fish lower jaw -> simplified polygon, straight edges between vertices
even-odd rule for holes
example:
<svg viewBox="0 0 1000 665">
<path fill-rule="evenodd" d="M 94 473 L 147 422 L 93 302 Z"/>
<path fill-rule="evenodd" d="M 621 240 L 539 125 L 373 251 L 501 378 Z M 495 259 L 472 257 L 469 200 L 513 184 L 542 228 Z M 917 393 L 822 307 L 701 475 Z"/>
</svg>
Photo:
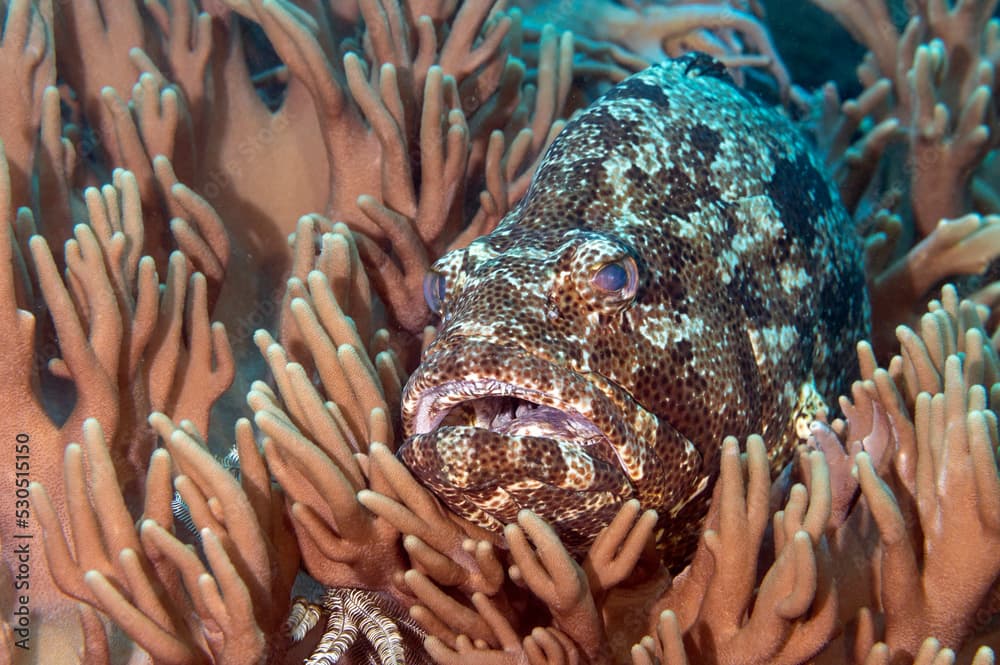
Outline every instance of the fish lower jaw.
<svg viewBox="0 0 1000 665">
<path fill-rule="evenodd" d="M 583 550 L 610 520 L 624 502 L 636 496 L 636 490 L 617 461 L 606 461 L 611 446 L 556 439 L 551 437 L 503 433 L 470 425 L 444 425 L 430 432 L 409 437 L 397 454 L 418 480 L 459 516 L 489 531 L 499 534 L 504 525 L 516 522 L 519 510 L 529 509 L 550 523 L 574 552 Z"/>
</svg>

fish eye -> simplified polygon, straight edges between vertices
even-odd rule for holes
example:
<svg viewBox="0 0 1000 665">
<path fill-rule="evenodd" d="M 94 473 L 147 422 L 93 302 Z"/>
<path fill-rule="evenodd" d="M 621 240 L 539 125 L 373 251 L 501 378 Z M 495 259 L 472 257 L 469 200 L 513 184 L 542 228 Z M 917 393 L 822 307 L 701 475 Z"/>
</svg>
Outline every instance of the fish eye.
<svg viewBox="0 0 1000 665">
<path fill-rule="evenodd" d="M 443 274 L 433 271 L 428 271 L 423 280 L 423 289 L 425 300 L 430 310 L 436 314 L 441 313 L 446 292 L 446 279 Z"/>
<path fill-rule="evenodd" d="M 637 291 L 638 281 L 638 271 L 635 260 L 627 256 L 615 261 L 604 264 L 596 271 L 591 279 L 591 283 L 598 289 L 607 293 L 613 294 L 622 299 L 627 299 L 633 297 Z"/>
</svg>

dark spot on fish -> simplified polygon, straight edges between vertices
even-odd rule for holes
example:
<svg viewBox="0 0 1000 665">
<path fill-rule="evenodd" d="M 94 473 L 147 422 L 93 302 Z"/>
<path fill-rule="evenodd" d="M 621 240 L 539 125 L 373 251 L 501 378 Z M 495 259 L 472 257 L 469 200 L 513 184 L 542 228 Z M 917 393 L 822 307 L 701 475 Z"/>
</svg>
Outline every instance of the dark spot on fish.
<svg viewBox="0 0 1000 665">
<path fill-rule="evenodd" d="M 670 107 L 669 100 L 662 87 L 637 78 L 632 78 L 608 91 L 602 98 L 605 101 L 635 99 L 642 99 L 650 101 L 657 106 L 664 112 L 668 112 Z"/>
<path fill-rule="evenodd" d="M 727 203 L 721 203 L 719 207 L 720 214 L 723 220 L 723 228 L 726 236 L 730 241 L 735 237 L 740 227 L 740 223 L 735 211 L 736 209 L 734 205 Z"/>
<path fill-rule="evenodd" d="M 718 200 L 719 190 L 715 185 L 707 182 L 694 182 L 679 166 L 675 165 L 669 168 L 661 169 L 656 176 L 663 194 L 647 203 L 647 207 L 654 215 L 661 219 L 667 215 L 685 216 L 701 209 L 701 202 Z"/>
<path fill-rule="evenodd" d="M 688 294 L 683 282 L 677 274 L 670 272 L 665 278 L 661 286 L 668 299 L 675 308 L 679 309 L 684 306 Z"/>
<path fill-rule="evenodd" d="M 767 193 L 771 198 L 782 223 L 789 234 L 806 248 L 810 248 L 816 236 L 817 220 L 833 206 L 828 185 L 807 155 L 799 153 L 791 160 L 783 157 L 775 160 L 774 173 L 766 187 Z"/>
<path fill-rule="evenodd" d="M 734 81 L 723 64 L 718 60 L 707 54 L 699 52 L 695 52 L 687 55 L 681 58 L 681 62 L 687 60 L 684 71 L 685 75 L 691 77 L 709 77 L 718 79 L 727 82 L 735 88 L 737 87 Z"/>
<path fill-rule="evenodd" d="M 757 327 L 764 327 L 770 325 L 772 321 L 772 312 L 767 299 L 762 296 L 760 286 L 753 277 L 749 275 L 747 269 L 738 266 L 727 287 L 728 297 L 733 301 L 741 304 L 744 311 L 749 319 L 755 323 Z"/>
<path fill-rule="evenodd" d="M 856 316 L 855 312 L 858 307 L 858 298 L 862 298 L 866 287 L 863 274 L 850 270 L 845 270 L 838 266 L 830 268 L 834 278 L 821 295 L 820 307 L 822 320 L 836 322 L 852 321 Z M 832 265 L 836 266 L 835 262 L 831 261 Z"/>
<path fill-rule="evenodd" d="M 688 134 L 688 138 L 695 150 L 700 156 L 700 161 L 706 165 L 710 165 L 717 155 L 722 141 L 721 135 L 715 130 L 702 123 L 696 123 L 691 128 Z"/>
</svg>

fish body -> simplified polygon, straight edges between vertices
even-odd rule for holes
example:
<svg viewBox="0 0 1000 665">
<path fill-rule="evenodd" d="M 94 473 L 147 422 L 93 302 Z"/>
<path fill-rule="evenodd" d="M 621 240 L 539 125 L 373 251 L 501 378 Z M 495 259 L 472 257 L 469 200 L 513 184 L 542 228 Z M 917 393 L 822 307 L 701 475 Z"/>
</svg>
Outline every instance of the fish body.
<svg viewBox="0 0 1000 665">
<path fill-rule="evenodd" d="M 403 392 L 403 424 L 408 437 L 398 454 L 414 475 L 456 513 L 496 533 L 526 507 L 548 520 L 573 552 L 581 554 L 624 502 L 634 497 L 660 514 L 659 544 L 668 562 L 683 562 L 692 550 L 717 477 L 722 438 L 762 433 L 775 466 L 786 461 L 815 410 L 840 393 L 855 366 L 854 345 L 869 332 L 869 313 L 859 244 L 850 219 L 807 142 L 783 115 L 734 85 L 721 65 L 705 55 L 692 55 L 651 67 L 623 81 L 570 121 L 548 149 L 525 196 L 492 233 L 442 257 L 432 268 L 427 295 L 441 317 L 438 332 Z"/>
</svg>

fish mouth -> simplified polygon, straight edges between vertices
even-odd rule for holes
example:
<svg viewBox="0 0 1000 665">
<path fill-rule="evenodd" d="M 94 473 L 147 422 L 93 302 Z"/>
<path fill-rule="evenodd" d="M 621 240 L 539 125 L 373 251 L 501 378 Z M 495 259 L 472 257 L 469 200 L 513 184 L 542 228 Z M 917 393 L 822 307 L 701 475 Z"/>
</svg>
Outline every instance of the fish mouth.
<svg viewBox="0 0 1000 665">
<path fill-rule="evenodd" d="M 456 514 L 496 534 L 507 524 L 516 522 L 518 512 L 526 507 L 548 521 L 574 555 L 583 551 L 636 491 L 618 452 L 636 435 L 626 425 L 625 398 L 585 375 L 517 349 L 463 339 L 463 345 L 427 356 L 403 391 L 403 423 L 407 438 L 397 453 L 416 478 Z"/>
<path fill-rule="evenodd" d="M 490 378 L 467 380 L 454 380 L 425 391 L 416 403 L 412 427 L 412 435 L 426 434 L 443 427 L 469 427 L 486 430 L 502 436 L 531 436 L 569 442 L 586 449 L 594 456 L 610 464 L 618 464 L 617 459 L 608 436 L 587 416 L 549 394 L 523 386 Z"/>
</svg>

